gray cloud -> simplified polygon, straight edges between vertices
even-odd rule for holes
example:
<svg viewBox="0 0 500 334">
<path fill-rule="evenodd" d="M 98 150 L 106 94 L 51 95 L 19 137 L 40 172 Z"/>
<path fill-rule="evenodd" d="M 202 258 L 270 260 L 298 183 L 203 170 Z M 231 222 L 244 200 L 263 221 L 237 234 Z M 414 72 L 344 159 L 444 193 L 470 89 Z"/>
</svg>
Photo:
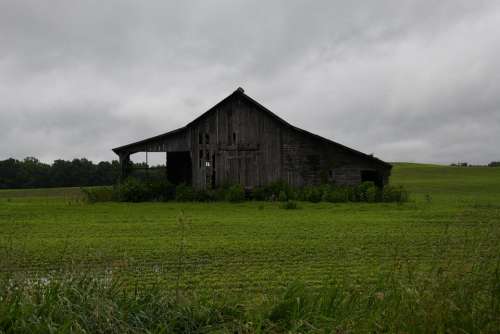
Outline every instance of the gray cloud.
<svg viewBox="0 0 500 334">
<path fill-rule="evenodd" d="M 438 2 L 410 0 L 365 2 L 343 1 L 270 1 L 261 4 L 249 1 L 225 1 L 155 2 L 117 1 L 53 2 L 17 0 L 0 2 L 0 158 L 34 156 L 47 160 L 85 156 L 95 160 L 114 158 L 110 148 L 181 126 L 213 105 L 240 85 L 252 96 L 293 124 L 390 161 L 452 162 L 457 160 L 482 163 L 500 159 L 496 143 L 500 141 L 500 96 L 497 92 L 500 82 L 500 5 L 492 1 L 447 0 Z"/>
</svg>

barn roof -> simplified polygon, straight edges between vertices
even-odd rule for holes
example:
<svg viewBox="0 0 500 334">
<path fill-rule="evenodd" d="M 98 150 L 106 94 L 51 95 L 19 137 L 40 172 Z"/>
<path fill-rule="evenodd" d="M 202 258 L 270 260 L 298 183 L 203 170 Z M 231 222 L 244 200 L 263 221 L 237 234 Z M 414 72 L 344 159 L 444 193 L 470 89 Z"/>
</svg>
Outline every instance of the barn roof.
<svg viewBox="0 0 500 334">
<path fill-rule="evenodd" d="M 132 147 L 167 138 L 173 135 L 178 134 L 185 130 L 208 114 L 213 111 L 226 102 L 235 97 L 240 97 L 252 104 L 271 117 L 283 125 L 308 136 L 311 136 L 317 139 L 338 147 L 354 154 L 374 161 L 384 165 L 392 169 L 392 165 L 381 160 L 371 155 L 366 154 L 348 147 L 336 142 L 292 125 L 281 118 L 277 115 L 249 96 L 245 94 L 243 89 L 240 87 L 231 94 L 222 100 L 205 112 L 186 125 L 177 129 L 152 137 L 148 138 L 122 146 L 112 149 L 117 154 Z"/>
</svg>

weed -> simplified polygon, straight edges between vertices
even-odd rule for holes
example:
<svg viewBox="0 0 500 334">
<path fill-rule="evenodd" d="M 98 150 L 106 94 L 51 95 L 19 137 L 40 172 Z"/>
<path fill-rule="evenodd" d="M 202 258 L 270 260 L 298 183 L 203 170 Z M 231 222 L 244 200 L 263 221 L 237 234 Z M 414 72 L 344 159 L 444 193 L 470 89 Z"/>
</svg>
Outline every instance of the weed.
<svg viewBox="0 0 500 334">
<path fill-rule="evenodd" d="M 432 196 L 429 194 L 425 194 L 425 200 L 427 204 L 433 203 L 432 202 Z"/>
<path fill-rule="evenodd" d="M 175 188 L 175 197 L 176 201 L 185 202 L 190 201 L 194 201 L 195 197 L 195 192 L 193 188 L 183 183 L 182 183 Z"/>
<path fill-rule="evenodd" d="M 245 192 L 243 186 L 239 185 L 240 184 L 235 184 L 227 189 L 226 196 L 226 200 L 234 203 L 241 202 L 245 200 Z"/>
</svg>

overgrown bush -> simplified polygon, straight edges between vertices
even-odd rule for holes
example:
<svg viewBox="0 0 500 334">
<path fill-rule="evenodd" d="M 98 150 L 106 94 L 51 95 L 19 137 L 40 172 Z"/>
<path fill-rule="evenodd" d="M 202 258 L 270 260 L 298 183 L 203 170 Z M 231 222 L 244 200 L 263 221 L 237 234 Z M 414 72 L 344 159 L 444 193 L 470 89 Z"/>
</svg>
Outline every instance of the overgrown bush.
<svg viewBox="0 0 500 334">
<path fill-rule="evenodd" d="M 228 188 L 226 194 L 226 200 L 230 202 L 241 202 L 245 200 L 245 191 L 242 185 L 238 184 L 235 184 Z"/>
<path fill-rule="evenodd" d="M 353 189 L 354 195 L 353 201 L 360 202 L 366 201 L 366 193 L 367 189 L 373 186 L 373 182 L 363 182 L 361 183 Z"/>
<path fill-rule="evenodd" d="M 282 201 L 282 199 L 295 199 L 294 189 L 287 184 L 286 182 L 282 181 L 276 181 L 267 185 L 254 188 L 251 193 L 251 198 L 255 200 L 262 200 L 260 201 L 269 200 L 278 200 Z"/>
<path fill-rule="evenodd" d="M 366 202 L 370 202 L 371 203 L 376 202 L 380 202 L 381 200 L 381 189 L 375 186 L 374 186 L 367 189 L 366 188 L 365 197 Z"/>
<path fill-rule="evenodd" d="M 175 193 L 175 197 L 176 201 L 185 202 L 190 201 L 194 201 L 195 199 L 195 192 L 192 187 L 187 185 L 184 182 L 176 187 Z"/>
<path fill-rule="evenodd" d="M 251 197 L 252 199 L 258 201 L 264 201 L 269 200 L 268 194 L 266 188 L 264 187 L 256 187 L 252 190 Z"/>
<path fill-rule="evenodd" d="M 323 189 L 320 187 L 309 186 L 311 187 L 308 187 L 304 188 L 303 193 L 303 200 L 308 201 L 313 203 L 317 203 L 321 201 L 323 196 Z"/>
<path fill-rule="evenodd" d="M 288 197 L 285 191 L 283 190 L 281 190 L 279 194 L 278 199 L 281 202 L 286 202 L 288 201 Z"/>
<path fill-rule="evenodd" d="M 175 186 L 165 179 L 161 180 L 153 181 L 146 182 L 146 185 L 149 189 L 152 200 L 153 199 L 161 201 L 167 201 L 175 199 Z"/>
<path fill-rule="evenodd" d="M 374 182 L 371 181 L 367 181 L 362 183 L 354 189 L 354 201 L 363 202 L 378 202 L 382 201 L 382 190 L 376 186 Z"/>
<path fill-rule="evenodd" d="M 322 200 L 326 202 L 335 203 L 340 203 L 349 201 L 349 197 L 348 188 L 344 187 L 328 187 L 323 194 Z"/>
<path fill-rule="evenodd" d="M 113 195 L 113 199 L 118 201 L 129 202 L 156 201 L 164 201 L 173 200 L 175 197 L 175 187 L 166 180 L 145 181 L 130 177 L 125 180 L 113 188 L 112 187 Z"/>
<path fill-rule="evenodd" d="M 400 203 L 407 202 L 409 199 L 409 195 L 407 190 L 402 186 L 394 186 L 388 185 L 383 188 L 382 194 L 382 198 L 384 202 L 395 202 Z"/>
<path fill-rule="evenodd" d="M 248 195 L 242 185 L 226 185 L 215 189 L 197 190 L 187 184 L 181 184 L 176 187 L 166 180 L 145 181 L 130 177 L 115 187 L 81 188 L 89 203 L 112 201 L 138 202 L 145 201 L 167 201 L 172 200 L 183 201 L 196 201 L 200 202 L 219 201 L 240 202 L 250 198 L 254 200 L 268 200 L 284 202 L 296 200 L 317 203 L 322 201 L 334 203 L 351 202 L 393 202 L 402 203 L 408 201 L 408 192 L 401 186 L 392 186 L 388 185 L 381 189 L 372 182 L 366 182 L 354 187 L 329 185 L 309 186 L 302 188 L 294 188 L 281 181 L 272 183 L 266 186 L 255 187 Z"/>
<path fill-rule="evenodd" d="M 194 192 L 194 200 L 198 202 L 209 202 L 214 201 L 216 200 L 215 196 L 215 192 L 213 190 L 201 189 L 203 190 L 198 190 Z"/>
<path fill-rule="evenodd" d="M 230 186 L 225 185 L 212 190 L 213 197 L 215 201 L 225 201 L 226 199 L 227 192 Z"/>
<path fill-rule="evenodd" d="M 126 202 L 136 202 L 147 201 L 152 199 L 152 195 L 151 191 L 146 183 L 130 177 L 120 183 L 115 189 L 117 192 L 117 196 L 118 200 Z"/>
</svg>

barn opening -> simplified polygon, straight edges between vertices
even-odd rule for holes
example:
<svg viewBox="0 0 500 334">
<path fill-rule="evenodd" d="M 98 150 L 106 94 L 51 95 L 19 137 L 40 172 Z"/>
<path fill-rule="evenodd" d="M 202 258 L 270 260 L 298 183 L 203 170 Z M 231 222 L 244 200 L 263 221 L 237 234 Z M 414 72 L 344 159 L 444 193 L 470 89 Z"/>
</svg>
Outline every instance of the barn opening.
<svg viewBox="0 0 500 334">
<path fill-rule="evenodd" d="M 173 184 L 177 185 L 183 183 L 190 185 L 192 184 L 192 163 L 190 153 L 189 151 L 181 151 L 177 152 L 167 152 L 167 177 L 169 181 Z"/>
<path fill-rule="evenodd" d="M 149 152 L 137 152 L 130 155 L 130 161 L 132 164 L 128 174 L 128 176 L 142 180 L 148 181 L 160 180 L 165 179 L 166 173 L 166 152 Z"/>
<path fill-rule="evenodd" d="M 361 181 L 364 182 L 369 181 L 374 182 L 375 185 L 379 187 L 383 187 L 383 179 L 382 175 L 378 172 L 373 170 L 362 170 L 361 173 Z"/>
</svg>

